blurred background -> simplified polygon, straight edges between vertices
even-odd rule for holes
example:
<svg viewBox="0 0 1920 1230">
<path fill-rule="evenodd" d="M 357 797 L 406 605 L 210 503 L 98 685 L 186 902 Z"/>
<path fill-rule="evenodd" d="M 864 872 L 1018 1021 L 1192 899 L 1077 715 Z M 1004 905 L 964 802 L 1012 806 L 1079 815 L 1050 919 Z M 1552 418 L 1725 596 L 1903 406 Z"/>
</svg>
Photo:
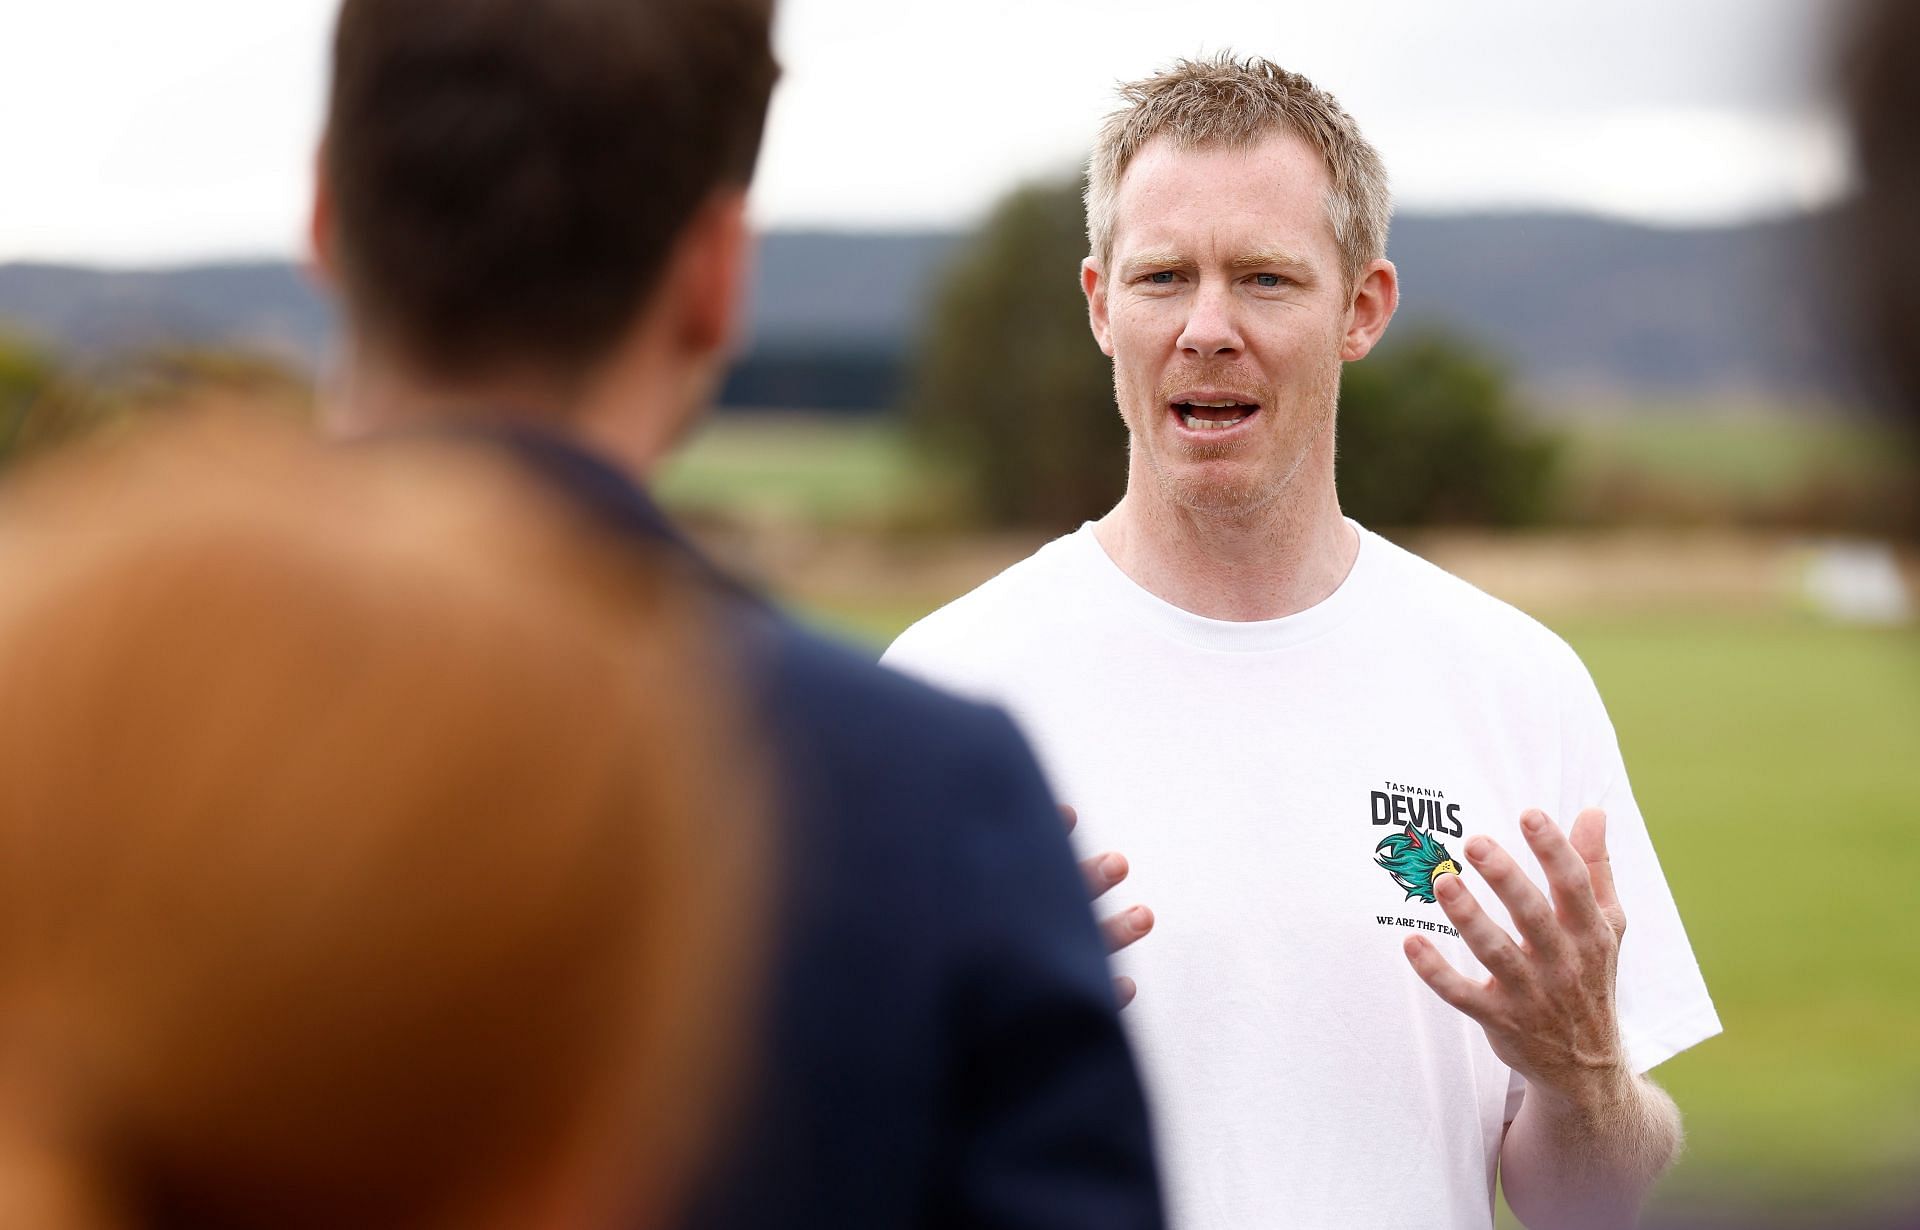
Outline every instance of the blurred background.
<svg viewBox="0 0 1920 1230">
<path fill-rule="evenodd" d="M 1913 939 L 1920 781 L 1920 469 L 1912 442 L 1882 416 L 1873 368 L 1854 352 L 1849 291 L 1835 245 L 1847 229 L 1849 157 L 1827 64 L 1845 6 L 1829 0 L 1625 0 L 1602 6 L 1373 0 L 1336 5 L 1254 2 L 909 5 L 872 0 L 783 0 L 778 36 L 785 68 L 754 202 L 764 233 L 748 332 L 716 416 L 658 486 L 698 535 L 808 619 L 877 649 L 909 622 L 1111 505 L 1122 488 L 1125 442 L 1075 281 L 1083 246 L 1076 167 L 1118 81 L 1221 47 L 1269 56 L 1334 90 L 1384 152 L 1401 204 L 1390 246 L 1406 296 L 1383 350 L 1346 373 L 1339 481 L 1348 513 L 1543 619 L 1575 644 L 1598 679 L 1727 1032 L 1659 1070 L 1689 1118 L 1690 1152 L 1661 1190 L 1650 1225 L 1878 1225 L 1920 1215 L 1920 944 Z M 170 6 L 75 0 L 9 14 L 0 107 L 7 190 L 0 206 L 0 472 L 81 435 L 209 397 L 310 416 L 339 342 L 330 306 L 302 269 L 305 200 L 321 110 L 331 0 L 195 0 Z"/>
</svg>

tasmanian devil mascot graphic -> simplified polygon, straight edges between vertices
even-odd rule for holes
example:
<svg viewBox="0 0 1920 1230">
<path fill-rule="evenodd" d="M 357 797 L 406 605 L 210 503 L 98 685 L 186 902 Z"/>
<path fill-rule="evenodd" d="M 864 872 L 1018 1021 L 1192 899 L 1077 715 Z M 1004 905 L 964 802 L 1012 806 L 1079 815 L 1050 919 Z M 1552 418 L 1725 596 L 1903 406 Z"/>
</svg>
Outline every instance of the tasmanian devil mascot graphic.
<svg viewBox="0 0 1920 1230">
<path fill-rule="evenodd" d="M 1435 903 L 1435 881 L 1440 874 L 1459 874 L 1459 866 L 1433 832 L 1422 834 L 1409 822 L 1403 831 L 1390 834 L 1376 845 L 1375 860 L 1407 894 L 1407 899 Z"/>
</svg>

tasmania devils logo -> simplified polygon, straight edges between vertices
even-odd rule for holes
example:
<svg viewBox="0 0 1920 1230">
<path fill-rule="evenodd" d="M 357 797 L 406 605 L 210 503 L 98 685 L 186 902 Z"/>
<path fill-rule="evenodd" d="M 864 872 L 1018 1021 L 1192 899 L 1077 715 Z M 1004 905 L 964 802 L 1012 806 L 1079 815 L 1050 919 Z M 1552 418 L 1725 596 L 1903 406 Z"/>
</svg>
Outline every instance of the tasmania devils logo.
<svg viewBox="0 0 1920 1230">
<path fill-rule="evenodd" d="M 1402 832 L 1390 834 L 1376 845 L 1375 860 L 1407 894 L 1407 898 L 1432 903 L 1436 900 L 1434 884 L 1439 874 L 1459 874 L 1458 866 L 1434 832 L 1420 833 L 1410 821 Z"/>
</svg>

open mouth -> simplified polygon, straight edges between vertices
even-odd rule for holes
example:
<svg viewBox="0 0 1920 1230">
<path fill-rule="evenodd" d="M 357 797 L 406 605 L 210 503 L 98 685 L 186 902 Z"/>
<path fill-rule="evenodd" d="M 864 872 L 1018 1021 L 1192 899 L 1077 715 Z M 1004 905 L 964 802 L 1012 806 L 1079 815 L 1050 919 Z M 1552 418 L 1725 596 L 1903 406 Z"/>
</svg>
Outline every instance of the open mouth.
<svg viewBox="0 0 1920 1230">
<path fill-rule="evenodd" d="M 1196 399 L 1170 402 L 1170 408 L 1178 420 L 1187 428 L 1194 431 L 1217 431 L 1231 428 L 1247 421 L 1259 412 L 1260 406 L 1256 403 L 1229 398 L 1214 399 Z"/>
</svg>

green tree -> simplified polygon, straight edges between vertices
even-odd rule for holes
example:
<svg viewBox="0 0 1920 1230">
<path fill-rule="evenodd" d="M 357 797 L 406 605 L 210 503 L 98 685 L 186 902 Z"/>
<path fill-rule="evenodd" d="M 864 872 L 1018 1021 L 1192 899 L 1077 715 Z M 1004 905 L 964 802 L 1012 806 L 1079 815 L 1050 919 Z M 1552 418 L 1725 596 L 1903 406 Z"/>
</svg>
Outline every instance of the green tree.
<svg viewBox="0 0 1920 1230">
<path fill-rule="evenodd" d="M 1338 420 L 1336 476 L 1343 511 L 1368 525 L 1480 524 L 1512 527 L 1535 524 L 1551 515 L 1560 443 L 1554 435 L 1528 421 L 1515 403 L 1510 380 L 1498 362 L 1460 338 L 1430 328 L 1407 339 L 1389 339 L 1376 354 L 1344 369 Z"/>
<path fill-rule="evenodd" d="M 909 418 L 916 440 L 967 483 L 980 519 L 994 526 L 1020 525 L 1064 529 L 1106 512 L 1125 489 L 1127 436 L 1112 399 L 1110 366 L 1092 338 L 1076 276 L 1086 248 L 1077 181 L 1023 187 L 1004 200 L 950 268 L 939 288 L 909 385 Z"/>
</svg>

